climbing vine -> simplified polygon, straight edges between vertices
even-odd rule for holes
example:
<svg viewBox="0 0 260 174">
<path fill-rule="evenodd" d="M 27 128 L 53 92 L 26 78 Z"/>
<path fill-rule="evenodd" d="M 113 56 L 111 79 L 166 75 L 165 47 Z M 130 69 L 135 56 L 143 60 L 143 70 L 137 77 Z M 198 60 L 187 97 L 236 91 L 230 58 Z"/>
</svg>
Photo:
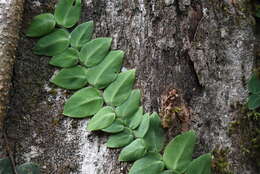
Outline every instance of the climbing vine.
<svg viewBox="0 0 260 174">
<path fill-rule="evenodd" d="M 87 130 L 92 131 L 101 131 L 112 134 L 109 136 L 106 146 L 110 148 L 123 148 L 119 155 L 119 161 L 134 162 L 128 174 L 211 174 L 211 153 L 205 154 L 195 159 L 191 159 L 196 142 L 197 137 L 194 131 L 189 131 L 177 136 L 165 147 L 165 137 L 160 118 L 157 113 L 144 113 L 144 109 L 141 105 L 141 93 L 139 89 L 132 89 L 134 85 L 136 70 L 131 70 L 121 71 L 124 55 L 124 51 L 118 50 L 111 50 L 112 38 L 103 37 L 92 39 L 94 28 L 94 22 L 91 21 L 83 23 L 75 27 L 80 17 L 81 9 L 81 0 L 60 0 L 55 8 L 54 15 L 50 13 L 40 14 L 34 18 L 26 33 L 27 37 L 41 37 L 37 42 L 33 50 L 35 54 L 39 55 L 52 56 L 49 64 L 62 68 L 50 81 L 59 87 L 71 90 L 78 90 L 65 102 L 63 115 L 73 118 L 91 118 L 86 126 Z M 74 26 L 72 32 L 67 31 Z"/>
</svg>

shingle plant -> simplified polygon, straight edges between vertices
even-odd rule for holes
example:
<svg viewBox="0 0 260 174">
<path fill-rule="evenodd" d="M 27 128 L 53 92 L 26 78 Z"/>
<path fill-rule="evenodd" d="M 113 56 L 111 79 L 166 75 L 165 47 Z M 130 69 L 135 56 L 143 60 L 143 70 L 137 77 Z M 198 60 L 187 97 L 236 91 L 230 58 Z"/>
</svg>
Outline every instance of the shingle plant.
<svg viewBox="0 0 260 174">
<path fill-rule="evenodd" d="M 40 174 L 40 170 L 37 164 L 31 163 L 25 163 L 21 165 L 16 167 L 15 170 L 15 174 Z M 0 173 L 3 174 L 14 174 L 14 169 L 12 168 L 12 164 L 10 159 L 8 158 L 4 158 L 0 159 Z"/>
<path fill-rule="evenodd" d="M 260 78 L 259 73 L 255 72 L 254 72 L 251 77 L 248 83 L 248 89 L 250 94 L 248 100 L 248 107 L 250 110 L 254 110 L 260 107 Z"/>
<path fill-rule="evenodd" d="M 136 70 L 133 69 L 121 72 L 121 68 L 124 56 L 124 51 L 118 50 L 111 50 L 112 38 L 103 37 L 92 39 L 94 28 L 94 22 L 91 21 L 75 26 L 78 21 L 80 16 L 81 4 L 81 0 L 60 0 L 55 9 L 54 15 L 48 13 L 39 15 L 34 18 L 26 33 L 27 37 L 41 37 L 37 42 L 33 50 L 35 54 L 39 55 L 52 56 L 49 64 L 62 68 L 50 81 L 59 87 L 71 90 L 77 90 L 66 102 L 64 108 L 63 115 L 73 118 L 81 118 L 92 117 L 85 128 L 90 131 L 102 131 L 113 135 L 110 135 L 106 144 L 110 148 L 123 148 L 119 156 L 120 161 L 134 162 L 128 174 L 211 174 L 211 154 L 205 154 L 193 160 L 192 156 L 197 137 L 194 131 L 189 131 L 177 136 L 165 147 L 165 137 L 161 122 L 159 115 L 155 112 L 151 114 L 145 113 L 141 104 L 141 93 L 139 89 L 132 89 L 135 81 Z M 67 28 L 75 27 L 70 33 Z"/>
</svg>

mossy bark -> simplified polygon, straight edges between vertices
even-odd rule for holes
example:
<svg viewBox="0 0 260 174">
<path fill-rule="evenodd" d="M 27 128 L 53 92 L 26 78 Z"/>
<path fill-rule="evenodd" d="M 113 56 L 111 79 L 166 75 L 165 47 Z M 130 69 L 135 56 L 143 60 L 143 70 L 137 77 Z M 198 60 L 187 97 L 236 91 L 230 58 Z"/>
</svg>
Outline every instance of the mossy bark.
<svg viewBox="0 0 260 174">
<path fill-rule="evenodd" d="M 139 0 L 128 0 L 124 1 L 112 0 L 85 0 L 82 15 L 81 22 L 94 19 L 96 36 L 113 37 L 113 49 L 120 49 L 126 52 L 124 68 L 137 68 L 137 80 L 136 87 L 142 90 L 144 107 L 146 112 L 159 111 L 163 110 L 162 99 L 169 91 L 176 89 L 181 98 L 176 106 L 188 108 L 184 119 L 181 114 L 175 119 L 171 127 L 167 131 L 169 139 L 182 131 L 181 127 L 175 124 L 187 121 L 185 128 L 195 129 L 199 136 L 199 142 L 197 146 L 196 156 L 206 152 L 212 151 L 216 148 L 231 149 L 227 158 L 233 173 L 238 174 L 243 173 L 258 174 L 257 170 L 251 162 L 242 162 L 243 156 L 236 144 L 234 138 L 228 135 L 229 123 L 238 116 L 236 107 L 238 103 L 244 103 L 247 96 L 246 82 L 250 75 L 253 66 L 254 54 L 254 45 L 253 20 L 248 8 L 249 2 L 245 0 L 237 1 L 193 0 L 153 0 L 149 1 Z M 32 54 L 32 48 L 37 39 L 26 38 L 23 34 L 33 16 L 42 12 L 52 12 L 55 0 L 40 1 L 28 0 L 26 4 L 21 33 L 14 72 L 13 82 L 14 86 L 7 125 L 8 137 L 13 143 L 16 154 L 16 162 L 21 163 L 29 160 L 37 162 L 42 166 L 43 173 L 51 173 L 62 174 L 66 173 L 111 174 L 127 173 L 129 165 L 118 162 L 118 150 L 107 150 L 105 145 L 107 134 L 88 132 L 85 129 L 87 121 L 70 119 L 61 115 L 64 102 L 71 93 L 57 88 L 48 82 L 56 69 L 48 65 L 49 58 Z"/>
</svg>

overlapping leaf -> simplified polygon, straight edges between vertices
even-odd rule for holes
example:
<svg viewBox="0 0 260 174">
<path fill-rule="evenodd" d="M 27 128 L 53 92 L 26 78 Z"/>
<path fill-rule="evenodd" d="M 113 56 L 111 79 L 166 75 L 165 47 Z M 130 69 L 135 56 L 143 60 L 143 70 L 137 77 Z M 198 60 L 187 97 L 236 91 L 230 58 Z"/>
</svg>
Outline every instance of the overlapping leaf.
<svg viewBox="0 0 260 174">
<path fill-rule="evenodd" d="M 33 163 L 25 163 L 17 167 L 17 170 L 18 174 L 40 174 L 40 170 L 38 165 Z"/>
<path fill-rule="evenodd" d="M 161 174 L 179 174 L 181 173 L 177 173 L 171 170 L 166 170 L 160 173 Z"/>
<path fill-rule="evenodd" d="M 143 138 L 146 134 L 149 129 L 150 125 L 150 118 L 149 114 L 144 114 L 143 117 L 142 121 L 140 125 L 136 131 L 134 132 L 136 137 Z"/>
<path fill-rule="evenodd" d="M 136 139 L 136 140 L 132 142 L 132 143 L 127 146 L 123 148 L 119 156 L 119 161 L 134 161 L 141 158 L 142 157 L 146 154 L 147 150 L 145 142 L 143 139 Z"/>
<path fill-rule="evenodd" d="M 116 116 L 113 108 L 108 106 L 107 106 L 105 107 L 104 107 L 96 113 L 92 119 L 90 120 L 88 124 L 87 129 L 91 131 L 104 129 L 105 128 L 111 125 L 115 119 Z"/>
<path fill-rule="evenodd" d="M 119 73 L 120 71 L 124 55 L 124 52 L 122 51 L 116 50 L 118 51 L 110 51 L 109 53 L 101 63 L 94 67 L 90 68 L 87 74 L 88 80 L 89 83 L 97 88 L 104 88 L 107 86 L 116 79 L 118 71 Z"/>
<path fill-rule="evenodd" d="M 94 115 L 96 113 L 102 108 L 103 103 L 103 99 L 100 93 L 97 89 L 90 87 L 86 87 L 88 88 L 84 88 L 78 91 L 73 95 L 69 98 L 69 100 L 65 103 L 64 110 L 63 114 L 70 117 L 77 118 L 82 118 Z"/>
<path fill-rule="evenodd" d="M 104 92 L 104 98 L 105 102 L 109 105 L 115 106 L 119 106 L 121 104 L 126 101 L 126 100 L 129 96 L 134 83 L 135 77 L 135 70 L 128 70 L 130 71 L 123 72 L 119 74 L 117 79 L 106 88 Z"/>
<path fill-rule="evenodd" d="M 175 137 L 166 147 L 163 155 L 163 159 L 168 169 L 171 169 L 180 173 L 182 173 L 186 170 L 192 159 L 192 155 L 194 148 L 196 140 L 196 136 L 194 132 L 193 131 L 189 131 Z"/>
<path fill-rule="evenodd" d="M 133 129 L 133 130 L 137 128 L 140 124 L 142 122 L 143 116 L 143 107 L 139 107 L 139 109 L 134 113 L 132 117 L 126 119 L 128 120 L 126 120 L 128 127 L 129 125 L 129 128 Z"/>
<path fill-rule="evenodd" d="M 192 161 L 189 166 L 186 172 L 188 174 L 211 174 L 211 162 L 212 158 L 210 153 L 206 154 L 205 154 Z"/>
<path fill-rule="evenodd" d="M 126 101 L 122 104 L 117 107 L 116 109 L 116 113 L 118 117 L 125 118 L 133 116 L 138 109 L 141 101 L 141 93 L 139 89 L 135 89 L 134 91 L 133 89 L 130 95 Z"/>
<path fill-rule="evenodd" d="M 251 77 L 251 78 L 248 83 L 248 88 L 250 93 L 257 94 L 259 94 L 260 92 L 260 78 L 254 73 Z"/>
<path fill-rule="evenodd" d="M 72 48 L 69 48 L 67 49 L 62 53 L 53 57 L 52 58 L 49 62 L 49 64 L 53 65 L 54 66 L 65 68 L 71 67 L 77 64 L 79 59 L 79 53 L 76 49 Z"/>
<path fill-rule="evenodd" d="M 145 136 L 144 135 L 144 139 L 148 147 L 148 150 L 154 152 L 159 152 L 163 149 L 165 140 L 165 136 L 164 131 L 161 125 L 161 121 L 160 118 L 157 113 L 153 113 L 150 117 L 150 125 L 148 130 Z"/>
<path fill-rule="evenodd" d="M 116 148 L 123 147 L 131 143 L 134 139 L 134 137 L 130 129 L 125 128 L 123 132 L 116 134 L 110 136 L 106 144 L 108 146 L 106 147 L 112 148 Z"/>
<path fill-rule="evenodd" d="M 164 164 L 161 160 L 160 158 L 160 154 L 150 153 L 144 157 L 134 162 L 133 166 L 132 167 L 129 172 L 129 174 L 157 174 L 164 170 Z"/>
<path fill-rule="evenodd" d="M 123 121 L 117 118 L 110 126 L 104 129 L 101 130 L 108 133 L 118 133 L 123 131 L 125 127 Z"/>
<path fill-rule="evenodd" d="M 93 40 L 92 40 L 83 45 L 80 52 L 80 62 L 84 65 L 88 67 L 92 67 L 96 65 L 102 61 L 104 59 L 108 52 L 110 48 L 112 40 L 111 38 L 98 38 Z"/>
<path fill-rule="evenodd" d="M 69 28 L 75 25 L 78 21 L 80 17 L 81 9 L 81 0 L 59 0 L 58 4 L 56 6 L 54 14 L 56 22 L 60 25 L 64 26 L 65 28 Z"/>
<path fill-rule="evenodd" d="M 260 108 L 260 94 L 251 94 L 248 99 L 248 108 L 252 110 L 257 109 L 259 106 Z"/>
<path fill-rule="evenodd" d="M 72 47 L 76 48 L 80 48 L 86 43 L 90 41 L 92 37 L 94 28 L 94 24 L 93 21 L 89 21 L 79 25 L 72 31 L 71 36 L 70 42 Z"/>
<path fill-rule="evenodd" d="M 70 68 L 65 68 L 58 72 L 51 81 L 53 83 L 60 87 L 67 89 L 79 89 L 85 86 L 87 83 L 86 70 L 87 72 L 86 68 L 85 68 L 81 66 L 78 66 Z"/>
<path fill-rule="evenodd" d="M 59 54 L 65 50 L 69 45 L 69 32 L 64 29 L 58 29 L 48 35 L 45 36 L 40 39 L 36 44 L 33 50 L 35 54 L 42 55 L 50 56 L 54 56 Z"/>
<path fill-rule="evenodd" d="M 8 158 L 1 158 L 0 161 L 0 173 L 3 174 L 12 174 L 13 173 L 11 160 Z"/>
<path fill-rule="evenodd" d="M 31 23 L 26 32 L 26 36 L 31 37 L 39 37 L 45 35 L 49 33 L 55 28 L 56 22 L 53 15 L 50 13 L 45 13 L 38 15 L 34 17 Z"/>
</svg>

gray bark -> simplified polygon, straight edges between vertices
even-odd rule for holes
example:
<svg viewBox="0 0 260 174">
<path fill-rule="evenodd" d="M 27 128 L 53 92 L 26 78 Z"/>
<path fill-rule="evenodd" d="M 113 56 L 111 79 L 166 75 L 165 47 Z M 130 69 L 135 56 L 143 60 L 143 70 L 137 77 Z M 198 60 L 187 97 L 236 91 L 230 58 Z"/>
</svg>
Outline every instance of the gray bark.
<svg viewBox="0 0 260 174">
<path fill-rule="evenodd" d="M 139 0 L 85 0 L 81 22 L 94 19 L 96 26 L 96 37 L 103 36 L 113 37 L 113 49 L 120 49 L 126 52 L 124 68 L 137 68 L 137 80 L 136 87 L 142 90 L 144 107 L 147 112 L 157 111 L 164 114 L 163 98 L 170 91 L 176 88 L 181 99 L 175 106 L 181 106 L 190 111 L 178 116 L 167 132 L 169 138 L 182 131 L 182 125 L 186 123 L 186 128 L 194 129 L 199 134 L 199 142 L 197 146 L 196 156 L 211 151 L 217 147 L 231 149 L 227 160 L 231 165 L 231 171 L 236 174 L 258 174 L 251 161 L 242 162 L 243 156 L 234 138 L 228 136 L 229 123 L 238 117 L 238 108 L 232 109 L 236 103 L 244 103 L 247 96 L 245 82 L 249 77 L 252 69 L 254 56 L 253 52 L 254 44 L 253 23 L 248 7 L 249 2 L 245 0 L 237 2 L 206 0 L 153 0 L 149 1 Z M 87 120 L 75 120 L 61 116 L 64 101 L 69 97 L 70 92 L 57 88 L 48 82 L 56 68 L 47 65 L 49 58 L 32 54 L 32 48 L 36 40 L 27 38 L 23 34 L 32 17 L 41 12 L 53 11 L 54 1 L 37 1 L 29 0 L 25 5 L 25 11 L 23 21 L 23 27 L 17 53 L 17 60 L 14 70 L 13 84 L 14 84 L 7 128 L 9 138 L 13 143 L 16 154 L 16 162 L 34 161 L 40 164 L 44 173 L 53 173 L 112 174 L 127 173 L 129 165 L 117 162 L 118 150 L 110 150 L 105 147 L 106 135 L 101 133 L 86 132 L 85 128 Z M 164 115 L 160 114 L 163 120 Z"/>
</svg>

